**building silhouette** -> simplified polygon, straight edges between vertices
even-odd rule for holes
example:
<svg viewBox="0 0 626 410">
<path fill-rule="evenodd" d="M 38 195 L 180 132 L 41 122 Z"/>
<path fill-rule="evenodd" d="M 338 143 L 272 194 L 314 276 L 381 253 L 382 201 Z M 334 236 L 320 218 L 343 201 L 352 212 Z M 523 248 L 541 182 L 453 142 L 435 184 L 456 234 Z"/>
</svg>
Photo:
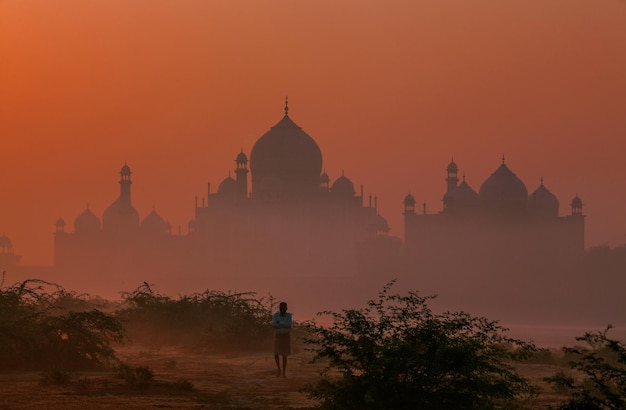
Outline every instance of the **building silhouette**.
<svg viewBox="0 0 626 410">
<path fill-rule="evenodd" d="M 65 285 L 70 289 L 112 299 L 146 281 L 167 294 L 189 294 L 210 289 L 250 291 L 290 298 L 304 316 L 321 310 L 360 306 L 391 280 L 398 279 L 394 291 L 417 290 L 423 295 L 439 294 L 435 307 L 448 310 L 465 310 L 514 323 L 623 323 L 626 301 L 621 295 L 626 284 L 626 247 L 595 247 L 585 251 L 585 214 L 578 194 L 564 208 L 542 180 L 530 194 L 526 184 L 512 172 L 504 158 L 476 192 L 453 160 L 445 170 L 441 210 L 427 213 L 425 204 L 418 204 L 411 192 L 403 199 L 404 241 L 391 235 L 386 219 L 377 211 L 377 197 L 365 196 L 362 184 L 358 190 L 344 172 L 332 179 L 325 171 L 322 152 L 317 143 L 290 118 L 287 104 L 282 119 L 258 139 L 247 155 L 244 149 L 233 155 L 234 166 L 217 186 L 207 184 L 205 196 L 196 198 L 186 232 L 172 232 L 172 225 L 153 208 L 143 219 L 132 203 L 132 170 L 127 163 L 120 168 L 119 195 L 99 217 L 88 207 L 69 224 L 59 217 L 54 234 L 54 267 L 22 267 L 7 236 L 0 237 L 0 270 L 24 278 L 37 278 Z"/>
<path fill-rule="evenodd" d="M 567 292 L 567 282 L 580 278 L 578 266 L 585 255 L 584 240 L 584 220 L 582 200 L 576 195 L 570 203 L 570 211 L 564 217 L 559 214 L 559 200 L 545 187 L 543 178 L 538 186 L 530 195 L 525 184 L 508 168 L 503 155 L 501 164 L 481 185 L 477 193 L 469 184 L 464 175 L 459 179 L 459 168 L 453 160 L 447 167 L 441 212 L 426 213 L 425 204 L 421 209 L 410 192 L 404 199 L 404 255 L 405 277 L 414 279 L 411 284 L 420 289 L 437 293 L 444 292 L 461 305 L 475 307 L 486 305 L 506 306 L 511 305 L 542 309 L 557 300 L 566 300 L 561 293 Z"/>
<path fill-rule="evenodd" d="M 457 164 L 453 161 L 447 166 L 446 189 L 442 199 L 443 210 L 435 214 L 427 214 L 416 208 L 416 201 L 410 193 L 404 198 L 405 248 L 408 255 L 423 258 L 443 256 L 449 260 L 449 252 L 468 252 L 479 258 L 486 252 L 512 258 L 515 253 L 529 260 L 539 256 L 542 260 L 558 258 L 569 259 L 584 252 L 584 220 L 582 200 L 576 195 L 571 202 L 571 212 L 566 216 L 559 216 L 559 201 L 545 186 L 542 178 L 539 186 L 529 195 L 525 184 L 507 167 L 503 156 L 501 165 L 484 181 L 477 192 L 466 182 L 464 174 L 459 185 Z"/>
<path fill-rule="evenodd" d="M 120 196 L 103 212 L 102 221 L 88 208 L 74 220 L 74 232 L 67 230 L 63 219 L 57 220 L 55 236 L 55 268 L 79 278 L 82 274 L 109 280 L 105 285 L 127 286 L 131 277 L 140 282 L 146 278 L 159 284 L 192 286 L 200 278 L 210 278 L 214 283 L 234 278 L 354 278 L 359 267 L 379 265 L 399 254 L 401 239 L 389 235 L 390 229 L 385 218 L 378 213 L 376 199 L 365 201 L 363 186 L 356 192 L 353 182 L 344 173 L 332 182 L 323 168 L 322 153 L 317 143 L 289 117 L 287 103 L 283 118 L 256 141 L 248 158 L 243 149 L 235 157 L 234 179 L 230 172 L 213 192 L 209 182 L 205 198 L 196 198 L 194 215 L 185 234 L 172 234 L 171 225 L 153 209 L 144 219 L 140 218 L 131 201 L 132 171 L 125 163 L 120 172 Z"/>
</svg>

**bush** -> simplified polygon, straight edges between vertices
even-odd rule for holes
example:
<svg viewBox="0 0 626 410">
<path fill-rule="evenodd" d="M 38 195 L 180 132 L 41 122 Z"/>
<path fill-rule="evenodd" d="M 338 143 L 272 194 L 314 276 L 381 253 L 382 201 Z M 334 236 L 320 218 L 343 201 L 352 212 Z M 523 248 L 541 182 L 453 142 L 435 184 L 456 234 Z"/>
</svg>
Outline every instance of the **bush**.
<svg viewBox="0 0 626 410">
<path fill-rule="evenodd" d="M 533 345 L 507 337 L 502 334 L 506 329 L 494 322 L 481 317 L 473 317 L 463 312 L 436 314 L 429 309 L 426 302 L 433 297 L 421 297 L 414 291 L 405 296 L 388 294 L 393 281 L 379 293 L 378 301 L 370 300 L 366 308 L 345 310 L 340 313 L 320 312 L 332 318 L 332 326 L 324 327 L 313 322 L 306 324 L 311 335 L 303 341 L 314 354 L 313 361 L 328 360 L 318 382 L 305 388 L 310 397 L 320 401 L 320 408 L 335 409 L 480 409 L 497 408 L 534 395 L 537 391 L 515 371 L 512 361 L 529 356 L 535 349 Z"/>
<path fill-rule="evenodd" d="M 51 384 L 64 385 L 69 384 L 72 378 L 71 373 L 62 368 L 54 367 L 42 373 L 42 382 L 47 384 Z"/>
<path fill-rule="evenodd" d="M 578 380 L 562 371 L 545 380 L 554 385 L 557 390 L 569 394 L 570 398 L 558 407 L 563 410 L 574 410 L 583 409 L 587 410 L 604 409 L 626 409 L 626 348 L 621 342 L 608 338 L 607 333 L 613 327 L 609 325 L 603 332 L 588 332 L 575 340 L 585 342 L 590 348 L 576 347 L 565 347 L 564 351 L 567 356 L 572 358 L 568 365 L 573 369 L 581 373 L 585 376 Z"/>
<path fill-rule="evenodd" d="M 70 312 L 64 315 L 49 317 L 41 324 L 44 346 L 48 355 L 52 355 L 58 363 L 64 363 L 74 368 L 100 368 L 116 360 L 115 351 L 111 346 L 111 342 L 121 342 L 124 337 L 124 330 L 120 320 L 95 309 L 87 312 Z"/>
<path fill-rule="evenodd" d="M 153 371 L 149 368 L 144 366 L 132 367 L 130 365 L 122 363 L 118 369 L 118 374 L 119 378 L 123 379 L 128 386 L 134 386 L 144 388 L 154 381 L 154 375 Z"/>
<path fill-rule="evenodd" d="M 176 300 L 157 292 L 145 282 L 135 290 L 123 294 L 124 308 L 118 312 L 119 317 L 127 322 L 130 335 L 134 340 L 157 344 L 189 345 L 213 350 L 258 349 L 260 341 L 271 336 L 271 310 L 263 299 L 256 299 L 253 293 L 228 293 L 208 290 L 202 293 L 181 296 Z"/>
<path fill-rule="evenodd" d="M 124 328 L 119 320 L 96 309 L 81 311 L 66 311 L 68 306 L 81 306 L 81 310 L 89 308 L 87 302 L 64 290 L 60 286 L 37 280 L 28 280 L 9 287 L 0 288 L 0 364 L 1 368 L 26 368 L 43 369 L 53 367 L 68 369 L 99 368 L 117 359 L 110 343 L 122 341 L 124 337 Z"/>
</svg>

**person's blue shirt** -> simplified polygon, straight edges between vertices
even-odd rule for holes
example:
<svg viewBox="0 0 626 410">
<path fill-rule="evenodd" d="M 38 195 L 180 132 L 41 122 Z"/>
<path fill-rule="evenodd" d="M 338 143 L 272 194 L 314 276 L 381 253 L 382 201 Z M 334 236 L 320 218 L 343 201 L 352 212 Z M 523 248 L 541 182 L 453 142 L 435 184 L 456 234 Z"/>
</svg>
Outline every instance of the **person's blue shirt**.
<svg viewBox="0 0 626 410">
<path fill-rule="evenodd" d="M 275 329 L 277 334 L 282 334 L 289 333 L 292 326 L 292 314 L 287 312 L 286 312 L 284 316 L 281 315 L 280 312 L 276 312 L 273 316 L 272 324 Z"/>
</svg>

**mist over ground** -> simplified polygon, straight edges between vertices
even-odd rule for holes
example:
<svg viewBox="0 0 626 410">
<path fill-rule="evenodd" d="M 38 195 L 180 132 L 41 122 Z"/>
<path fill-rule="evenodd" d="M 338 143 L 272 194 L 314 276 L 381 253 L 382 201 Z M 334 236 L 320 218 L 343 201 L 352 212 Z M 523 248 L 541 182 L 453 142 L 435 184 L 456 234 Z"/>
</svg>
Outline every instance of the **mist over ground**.
<svg viewBox="0 0 626 410">
<path fill-rule="evenodd" d="M 310 318 L 321 310 L 360 306 L 391 280 L 397 279 L 396 289 L 439 295 L 433 302 L 437 309 L 465 310 L 521 326 L 624 326 L 626 307 L 620 291 L 626 287 L 623 136 L 626 132 L 625 30 L 623 2 L 560 1 L 531 4 L 525 1 L 382 4 L 288 4 L 244 0 L 223 4 L 116 1 L 90 3 L 8 0 L 1 2 L 0 53 L 0 119 L 3 142 L 0 161 L 2 264 L 7 284 L 35 277 L 61 284 L 68 289 L 114 299 L 145 281 L 168 295 L 188 294 L 207 289 L 250 291 L 289 301 L 297 317 Z M 326 174 L 326 195 L 338 180 L 350 195 L 338 201 L 317 198 L 317 214 L 301 204 L 274 212 L 261 208 L 232 218 L 219 201 L 220 185 L 236 180 L 237 198 L 272 196 L 293 180 L 273 175 L 254 185 L 254 144 L 287 113 L 284 95 L 290 95 L 289 119 L 318 144 L 325 157 L 314 157 L 315 173 L 295 174 L 309 182 Z M 505 158 L 507 167 L 523 181 L 530 195 L 543 187 L 560 202 L 555 217 L 562 226 L 530 236 L 500 236 L 451 224 L 447 229 L 427 229 L 446 208 L 445 195 L 451 193 L 448 178 L 477 192 Z M 132 166 L 132 199 L 125 197 L 138 225 L 150 219 L 158 234 L 168 232 L 167 240 L 155 240 L 148 229 L 115 236 L 91 235 L 90 226 L 105 229 L 104 215 L 117 200 L 121 166 Z M 574 198 L 580 199 L 583 234 L 566 224 Z M 413 198 L 416 225 L 406 224 L 406 194 Z M 241 153 L 250 159 L 250 176 L 235 162 Z M 87 217 L 85 236 L 75 235 L 79 216 Z M 453 161 L 458 168 L 453 177 L 445 167 Z M 487 243 L 490 250 L 481 254 L 476 250 Z"/>
</svg>

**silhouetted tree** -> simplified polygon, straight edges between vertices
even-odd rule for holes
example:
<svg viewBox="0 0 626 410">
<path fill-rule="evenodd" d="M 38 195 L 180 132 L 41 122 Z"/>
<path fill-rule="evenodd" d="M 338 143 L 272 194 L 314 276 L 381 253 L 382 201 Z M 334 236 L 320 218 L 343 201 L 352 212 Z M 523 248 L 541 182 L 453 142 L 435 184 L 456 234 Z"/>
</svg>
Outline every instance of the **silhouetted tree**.
<svg viewBox="0 0 626 410">
<path fill-rule="evenodd" d="M 588 332 L 575 340 L 585 342 L 590 348 L 568 347 L 564 348 L 566 355 L 574 355 L 574 360 L 570 360 L 569 367 L 585 375 L 581 378 L 577 379 L 561 371 L 554 376 L 546 379 L 558 388 L 563 389 L 570 394 L 570 399 L 560 405 L 558 409 L 567 410 L 626 409 L 626 348 L 621 342 L 607 337 L 607 333 L 613 327 L 609 325 L 603 332 Z"/>
<path fill-rule="evenodd" d="M 76 298 L 74 294 L 66 292 L 61 286 L 38 280 L 27 280 L 13 286 L 0 288 L 0 368 L 47 368 L 53 366 L 69 369 L 101 367 L 117 359 L 110 343 L 122 341 L 125 333 L 121 321 L 110 315 L 93 308 L 89 309 L 85 300 Z M 66 310 L 70 306 L 81 306 L 81 311 Z"/>
<path fill-rule="evenodd" d="M 320 400 L 319 408 L 336 409 L 481 409 L 499 408 L 522 398 L 531 398 L 537 390 L 516 372 L 512 361 L 527 357 L 536 349 L 531 344 L 502 335 L 507 330 L 493 321 L 460 312 L 434 314 L 426 303 L 434 297 L 422 297 L 411 291 L 407 295 L 389 294 L 392 281 L 379 294 L 378 300 L 370 300 L 365 308 L 344 310 L 339 313 L 326 311 L 319 314 L 332 317 L 332 325 L 327 327 L 311 322 L 306 325 L 311 335 L 303 341 L 315 355 L 313 361 L 328 360 L 318 382 L 306 388 L 311 398 Z"/>
</svg>

